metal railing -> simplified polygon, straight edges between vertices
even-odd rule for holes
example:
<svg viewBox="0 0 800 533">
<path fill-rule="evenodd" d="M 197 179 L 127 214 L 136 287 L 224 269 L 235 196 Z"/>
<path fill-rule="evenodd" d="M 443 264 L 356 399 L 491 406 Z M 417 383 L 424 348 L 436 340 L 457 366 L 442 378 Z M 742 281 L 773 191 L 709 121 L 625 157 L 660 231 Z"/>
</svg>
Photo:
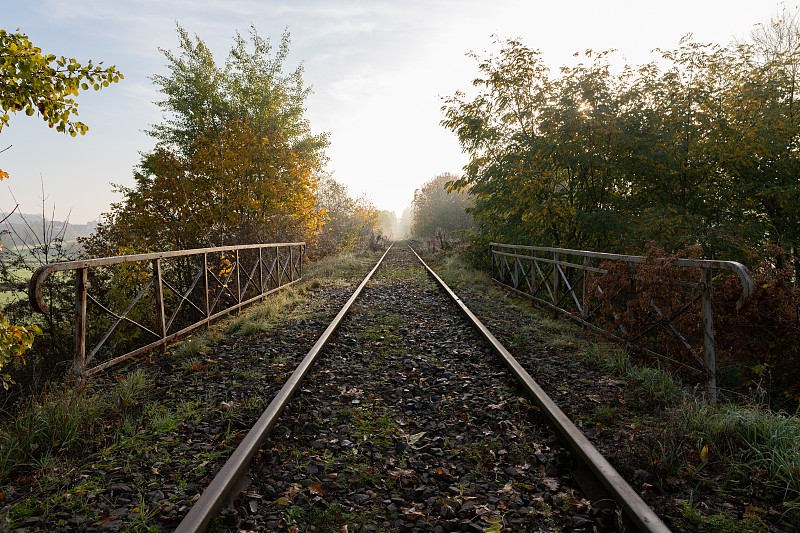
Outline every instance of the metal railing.
<svg viewBox="0 0 800 533">
<path fill-rule="evenodd" d="M 490 243 L 492 278 L 502 285 L 541 304 L 567 316 L 586 327 L 606 334 L 632 348 L 660 358 L 665 358 L 694 371 L 698 370 L 657 351 L 643 342 L 646 335 L 655 331 L 668 332 L 678 343 L 701 367 L 707 378 L 706 390 L 709 397 L 714 400 L 717 394 L 716 371 L 716 352 L 714 336 L 712 299 L 713 269 L 729 271 L 738 276 L 743 291 L 735 305 L 737 312 L 751 299 L 754 291 L 753 279 L 745 266 L 737 262 L 683 259 L 670 259 L 668 265 L 693 270 L 698 276 L 697 281 L 685 280 L 646 280 L 651 283 L 663 283 L 689 293 L 682 299 L 683 304 L 674 309 L 663 309 L 651 298 L 648 303 L 652 319 L 648 327 L 634 335 L 619 325 L 620 336 L 592 322 L 598 321 L 599 299 L 603 292 L 601 285 L 602 276 L 608 273 L 608 269 L 600 267 L 608 262 L 627 264 L 631 290 L 630 296 L 634 298 L 637 282 L 644 278 L 636 269 L 648 260 L 642 256 L 621 255 L 570 249 Z M 676 326 L 677 321 L 700 302 L 700 316 L 702 336 L 702 349 L 698 350 Z M 617 312 L 612 312 L 615 323 L 627 312 L 621 305 Z M 668 260 L 660 259 L 662 265 Z"/>
<path fill-rule="evenodd" d="M 302 279 L 302 260 L 305 253 L 305 242 L 233 246 L 130 255 L 49 264 L 39 268 L 30 279 L 28 290 L 29 300 L 34 310 L 46 314 L 50 311 L 43 294 L 50 277 L 57 273 L 74 271 L 75 285 L 74 372 L 82 379 L 137 355 L 159 347 L 163 350 L 172 340 L 227 313 L 232 312 Z M 95 360 L 102 361 L 92 367 L 86 367 Z"/>
</svg>

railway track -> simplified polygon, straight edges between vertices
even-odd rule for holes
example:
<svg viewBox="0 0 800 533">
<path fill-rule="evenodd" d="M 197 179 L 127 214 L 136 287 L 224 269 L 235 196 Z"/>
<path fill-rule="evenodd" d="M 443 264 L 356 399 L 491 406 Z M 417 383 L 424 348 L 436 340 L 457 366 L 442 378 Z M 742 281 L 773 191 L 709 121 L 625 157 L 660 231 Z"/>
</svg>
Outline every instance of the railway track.
<svg viewBox="0 0 800 533">
<path fill-rule="evenodd" d="M 549 531 L 669 531 L 659 519 L 552 402 L 530 376 L 411 249 L 401 245 L 387 251 L 331 323 L 177 528 L 179 532 L 204 531 L 210 527 L 251 531 Z M 391 263 L 390 268 L 380 268 L 381 262 Z"/>
</svg>

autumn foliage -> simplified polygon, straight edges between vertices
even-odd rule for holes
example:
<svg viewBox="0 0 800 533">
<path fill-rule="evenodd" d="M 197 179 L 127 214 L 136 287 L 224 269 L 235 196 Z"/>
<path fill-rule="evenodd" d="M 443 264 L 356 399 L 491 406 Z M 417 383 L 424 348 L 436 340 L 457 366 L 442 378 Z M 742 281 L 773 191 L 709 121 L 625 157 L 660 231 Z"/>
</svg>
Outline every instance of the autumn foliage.
<svg viewBox="0 0 800 533">
<path fill-rule="evenodd" d="M 740 309 L 735 308 L 742 294 L 742 285 L 734 274 L 715 269 L 712 295 L 717 377 L 723 393 L 771 392 L 776 403 L 800 400 L 800 384 L 795 378 L 800 359 L 800 290 L 793 282 L 793 269 L 778 246 L 769 246 L 760 253 L 761 261 L 751 272 L 755 285 L 754 296 Z M 702 372 L 703 342 L 700 289 L 697 285 L 701 278 L 701 269 L 675 265 L 674 260 L 680 258 L 696 258 L 701 251 L 698 245 L 671 255 L 651 245 L 644 260 L 632 270 L 628 263 L 604 262 L 599 266 L 607 273 L 589 276 L 588 291 L 591 296 L 591 320 L 615 336 L 664 356 L 644 355 L 682 375 L 690 383 L 705 384 L 705 378 Z"/>
<path fill-rule="evenodd" d="M 715 289 L 716 342 L 719 350 L 723 355 L 723 373 L 726 366 L 730 369 L 727 373 L 733 387 L 759 383 L 766 391 L 774 388 L 796 401 L 800 400 L 800 382 L 797 378 L 797 370 L 800 366 L 800 289 L 797 285 L 793 266 L 789 263 L 783 250 L 775 246 L 769 246 L 760 254 L 762 258 L 752 272 L 755 284 L 755 293 L 751 302 L 739 312 L 734 310 L 735 296 L 737 289 L 735 279 L 724 279 Z"/>
<path fill-rule="evenodd" d="M 150 134 L 159 141 L 154 150 L 144 154 L 134 173 L 133 187 L 118 187 L 124 199 L 110 208 L 94 236 L 83 243 L 88 252 L 99 257 L 137 252 L 271 242 L 309 240 L 324 222 L 317 206 L 318 172 L 323 161 L 328 136 L 311 134 L 302 105 L 310 90 L 303 85 L 301 68 L 285 74 L 282 67 L 288 53 L 289 35 L 284 33 L 277 51 L 252 28 L 249 42 L 237 34 L 225 65 L 218 65 L 206 45 L 179 26 L 180 52 L 164 51 L 170 73 L 153 77 L 165 99 L 159 103 L 169 119 L 153 127 Z"/>
<path fill-rule="evenodd" d="M 31 346 L 34 340 L 35 336 L 41 334 L 41 329 L 37 326 L 19 326 L 9 325 L 6 320 L 4 313 L 0 313 L 0 371 L 7 370 L 8 364 L 19 364 L 25 362 L 25 353 Z M 4 373 L 0 375 L 0 382 L 5 389 L 7 389 L 11 380 L 11 375 Z"/>
<path fill-rule="evenodd" d="M 800 264 L 800 162 L 797 141 L 800 131 L 797 90 L 800 73 L 798 16 L 782 16 L 753 29 L 750 41 L 726 46 L 697 43 L 688 35 L 675 50 L 657 50 L 658 60 L 645 65 L 624 65 L 615 51 L 578 53 L 574 62 L 551 73 L 540 52 L 515 39 L 498 42 L 500 52 L 487 56 L 473 55 L 479 71 L 470 94 L 458 92 L 444 100 L 442 124 L 456 135 L 471 160 L 450 187 L 472 193 L 477 231 L 472 240 L 473 257 L 485 258 L 488 241 L 643 255 L 649 248 L 647 261 L 637 266 L 638 279 L 632 278 L 627 265 L 606 265 L 610 272 L 601 279 L 604 294 L 594 302 L 609 330 L 626 339 L 636 339 L 679 362 L 697 367 L 703 353 L 699 298 L 674 283 L 699 282 L 699 270 L 670 267 L 670 258 L 688 254 L 697 258 L 741 261 L 750 269 L 756 281 L 756 297 L 739 313 L 733 308 L 742 290 L 737 279 L 715 270 L 713 301 L 716 339 L 718 378 L 722 386 L 737 390 L 760 384 L 800 398 L 796 369 L 800 363 L 798 323 Z M 667 327 L 652 327 L 663 320 L 658 311 L 673 320 L 691 350 Z"/>
<path fill-rule="evenodd" d="M 301 159 L 277 134 L 259 136 L 250 123 L 238 120 L 228 123 L 216 136 L 202 135 L 192 145 L 188 157 L 168 148 L 159 148 L 145 157 L 135 175 L 136 185 L 131 188 L 120 188 L 125 195 L 125 202 L 114 205 L 91 242 L 102 246 L 93 251 L 101 255 L 103 246 L 117 244 L 117 250 L 107 249 L 107 253 L 125 249 L 126 243 L 135 243 L 137 250 L 185 249 L 232 244 L 270 242 L 277 240 L 301 240 L 317 229 L 318 220 L 313 209 L 317 184 L 310 163 Z"/>
</svg>

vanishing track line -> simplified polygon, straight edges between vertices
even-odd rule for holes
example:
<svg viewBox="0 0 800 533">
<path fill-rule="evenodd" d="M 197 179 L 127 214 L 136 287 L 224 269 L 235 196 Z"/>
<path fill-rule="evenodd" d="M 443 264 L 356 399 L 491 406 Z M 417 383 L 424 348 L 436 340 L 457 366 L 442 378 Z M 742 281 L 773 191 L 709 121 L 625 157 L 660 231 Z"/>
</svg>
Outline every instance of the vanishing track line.
<svg viewBox="0 0 800 533">
<path fill-rule="evenodd" d="M 487 329 L 413 250 L 389 248 L 356 290 L 179 525 L 178 532 L 205 531 L 223 509 L 223 520 L 246 530 L 300 531 L 299 526 L 313 525 L 316 531 L 391 531 L 612 530 L 670 531 Z M 392 267 L 378 270 L 385 259 Z"/>
</svg>

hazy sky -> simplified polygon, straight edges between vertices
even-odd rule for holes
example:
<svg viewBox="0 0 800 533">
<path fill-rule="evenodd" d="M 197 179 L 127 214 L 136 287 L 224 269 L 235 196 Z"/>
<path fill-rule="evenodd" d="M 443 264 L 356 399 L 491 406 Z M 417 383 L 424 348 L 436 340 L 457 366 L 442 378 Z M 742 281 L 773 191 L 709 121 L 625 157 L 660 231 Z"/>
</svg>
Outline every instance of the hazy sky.
<svg viewBox="0 0 800 533">
<path fill-rule="evenodd" d="M 466 52 L 494 51 L 492 36 L 522 39 L 527 46 L 541 50 L 548 65 L 555 70 L 577 51 L 616 48 L 632 63 L 648 62 L 652 48 L 675 48 L 680 38 L 691 31 L 699 42 L 727 43 L 734 37 L 745 37 L 753 25 L 767 20 L 781 9 L 777 2 L 764 0 L 581 1 L 559 0 L 375 1 L 177 0 L 0 0 L 0 29 L 24 31 L 43 52 L 116 65 L 126 79 L 97 93 L 80 93 L 78 118 L 91 128 L 84 137 L 71 138 L 48 128 L 41 118 L 15 115 L 0 134 L 0 149 L 13 145 L 0 155 L 0 168 L 11 174 L 11 179 L 0 182 L 0 211 L 14 208 L 13 194 L 24 212 L 41 212 L 42 182 L 49 212 L 55 203 L 57 217 L 63 218 L 71 208 L 73 224 L 93 220 L 122 197 L 112 191 L 111 183 L 130 186 L 140 151 L 149 151 L 155 143 L 142 131 L 163 118 L 154 103 L 159 97 L 148 77 L 166 72 L 164 58 L 158 48 L 177 49 L 176 21 L 206 42 L 222 64 L 237 30 L 246 35 L 251 24 L 275 43 L 287 27 L 293 37 L 287 71 L 303 62 L 306 82 L 315 89 L 307 101 L 307 116 L 314 132 L 331 132 L 328 170 L 355 195 L 366 193 L 379 208 L 400 212 L 411 203 L 414 190 L 439 173 L 460 171 L 465 162 L 454 135 L 440 126 L 442 97 L 468 88 L 478 69 Z"/>
</svg>

